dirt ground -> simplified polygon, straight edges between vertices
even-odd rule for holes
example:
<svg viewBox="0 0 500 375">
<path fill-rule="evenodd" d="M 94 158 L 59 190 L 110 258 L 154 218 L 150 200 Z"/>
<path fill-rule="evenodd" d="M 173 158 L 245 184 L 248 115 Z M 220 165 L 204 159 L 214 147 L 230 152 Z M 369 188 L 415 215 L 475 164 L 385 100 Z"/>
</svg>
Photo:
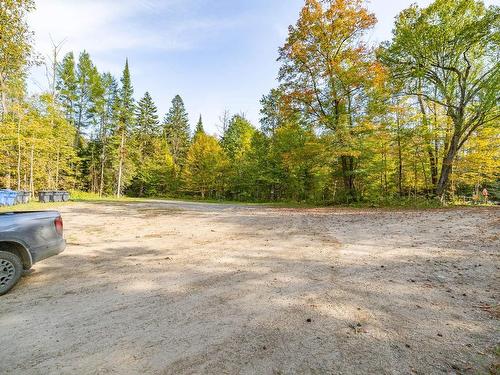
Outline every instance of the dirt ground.
<svg viewBox="0 0 500 375">
<path fill-rule="evenodd" d="M 158 201 L 138 203 L 80 203 L 61 207 L 68 246 L 64 253 L 40 263 L 7 295 L 0 298 L 0 374 L 461 374 L 485 374 L 498 372 L 499 341 L 500 209 L 491 208 L 413 211 L 327 209 L 287 209 Z"/>
</svg>

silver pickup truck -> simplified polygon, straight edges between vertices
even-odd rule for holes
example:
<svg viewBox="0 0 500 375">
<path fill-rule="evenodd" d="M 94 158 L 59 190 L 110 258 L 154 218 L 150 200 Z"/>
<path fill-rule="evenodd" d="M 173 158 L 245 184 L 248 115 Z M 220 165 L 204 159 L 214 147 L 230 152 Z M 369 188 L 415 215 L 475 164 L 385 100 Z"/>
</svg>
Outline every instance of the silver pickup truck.
<svg viewBox="0 0 500 375">
<path fill-rule="evenodd" d="M 61 253 L 64 249 L 66 244 L 63 235 L 63 222 L 60 214 L 56 211 L 33 211 L 29 212 L 18 212 L 0 213 L 0 295 L 7 293 L 17 282 L 25 270 L 30 269 L 34 263 L 38 262 L 44 259 Z"/>
</svg>

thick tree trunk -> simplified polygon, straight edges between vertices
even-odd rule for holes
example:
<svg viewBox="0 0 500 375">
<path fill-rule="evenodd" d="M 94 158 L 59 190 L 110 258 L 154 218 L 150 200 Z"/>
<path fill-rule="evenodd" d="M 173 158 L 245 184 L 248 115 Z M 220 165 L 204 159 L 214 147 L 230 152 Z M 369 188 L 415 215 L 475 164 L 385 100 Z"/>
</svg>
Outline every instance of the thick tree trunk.
<svg viewBox="0 0 500 375">
<path fill-rule="evenodd" d="M 357 200 L 355 185 L 354 180 L 355 180 L 354 175 L 354 157 L 350 156 L 341 156 L 342 174 L 344 183 L 344 187 L 346 191 L 346 194 L 348 201 L 353 200 Z"/>
<path fill-rule="evenodd" d="M 422 121 L 425 128 L 425 138 L 427 143 L 426 147 L 429 159 L 431 179 L 431 182 L 434 190 L 435 186 L 436 188 L 438 175 L 437 159 L 437 155 L 435 155 L 432 143 L 428 138 L 428 135 L 430 131 L 429 126 L 429 121 L 423 100 L 422 96 L 418 94 L 418 99 L 422 116 Z"/>
<path fill-rule="evenodd" d="M 432 145 L 430 143 L 427 147 L 430 165 L 431 178 L 431 182 L 433 189 L 435 188 L 437 184 L 438 172 L 437 161 L 433 151 Z"/>
<path fill-rule="evenodd" d="M 458 150 L 459 142 L 459 137 L 456 133 L 452 138 L 446 155 L 443 161 L 441 171 L 440 177 L 437 184 L 436 192 L 438 196 L 443 197 L 446 191 L 450 175 L 452 171 L 454 159 Z"/>
</svg>

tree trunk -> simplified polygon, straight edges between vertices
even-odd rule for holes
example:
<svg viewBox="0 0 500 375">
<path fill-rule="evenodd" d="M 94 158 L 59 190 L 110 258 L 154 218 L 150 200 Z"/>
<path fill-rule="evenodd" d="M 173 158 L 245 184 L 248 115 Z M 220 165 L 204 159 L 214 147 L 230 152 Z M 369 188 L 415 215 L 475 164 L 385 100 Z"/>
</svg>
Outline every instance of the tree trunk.
<svg viewBox="0 0 500 375">
<path fill-rule="evenodd" d="M 102 197 L 103 193 L 104 185 L 104 179 L 105 159 L 105 145 L 104 141 L 103 141 L 101 157 L 100 180 L 99 193 L 99 197 Z"/>
<path fill-rule="evenodd" d="M 124 153 L 125 135 L 125 131 L 123 128 L 122 133 L 120 147 L 120 153 L 119 151 L 120 156 L 119 163 L 118 177 L 117 188 L 117 195 L 118 199 L 121 196 L 122 182 L 123 165 L 124 159 Z"/>
<path fill-rule="evenodd" d="M 383 173 L 383 189 L 385 199 L 387 197 L 388 189 L 387 167 L 387 153 L 384 146 L 383 159 L 383 164 L 384 168 Z"/>
<path fill-rule="evenodd" d="M 341 156 L 342 174 L 348 202 L 352 199 L 352 200 L 356 200 L 356 193 L 354 181 L 354 158 L 351 156 Z"/>
<path fill-rule="evenodd" d="M 418 94 L 418 99 L 422 116 L 422 121 L 425 128 L 425 133 L 426 147 L 429 159 L 430 168 L 431 176 L 431 182 L 434 189 L 437 184 L 438 171 L 437 162 L 437 155 L 435 155 L 432 143 L 430 139 L 428 139 L 428 135 L 430 131 L 429 126 L 429 120 L 425 108 L 422 96 Z"/>
<path fill-rule="evenodd" d="M 431 179 L 431 183 L 433 188 L 436 187 L 438 174 L 438 169 L 436 160 L 435 156 L 433 152 L 433 149 L 431 144 L 430 143 L 427 147 L 430 164 Z"/>
<path fill-rule="evenodd" d="M 104 117 L 101 117 L 100 132 L 99 131 L 100 136 L 101 148 L 100 161 L 100 165 L 99 188 L 99 197 L 102 197 L 104 188 L 104 173 L 106 158 L 106 143 L 107 139 L 106 134 L 105 123 L 106 121 Z"/>
<path fill-rule="evenodd" d="M 146 148 L 145 143 L 142 139 L 140 142 L 140 147 L 139 152 L 140 164 L 141 168 L 144 168 L 144 153 Z M 141 176 L 139 191 L 139 197 L 143 197 L 144 195 L 145 186 L 143 176 Z"/>
<path fill-rule="evenodd" d="M 60 146 L 58 146 L 56 160 L 56 167 L 55 184 L 55 188 L 58 189 L 59 189 L 59 173 L 60 155 Z"/>
<path fill-rule="evenodd" d="M 451 174 L 453 166 L 453 162 L 457 153 L 459 144 L 459 136 L 455 133 L 452 138 L 447 152 L 442 164 L 441 172 L 440 177 L 437 184 L 436 192 L 438 196 L 443 197 L 445 193 L 448 183 L 450 174 Z"/>
<path fill-rule="evenodd" d="M 34 147 L 33 142 L 31 146 L 30 161 L 30 180 L 29 185 L 31 197 L 34 197 L 34 173 L 33 175 L 34 167 Z"/>
<path fill-rule="evenodd" d="M 7 95 L 6 90 L 7 90 L 5 82 L 3 77 L 0 74 L 0 92 L 2 108 L 2 119 L 5 119 L 7 114 L 8 109 L 7 102 Z"/>
<path fill-rule="evenodd" d="M 402 197 L 403 195 L 402 181 L 403 179 L 403 164 L 402 160 L 401 139 L 401 129 L 399 116 L 400 115 L 396 114 L 397 126 L 397 135 L 398 157 L 398 188 L 399 196 Z"/>
<path fill-rule="evenodd" d="M 21 190 L 21 144 L 20 133 L 21 121 L 19 117 L 18 121 L 17 134 L 17 154 L 18 152 L 17 159 L 17 190 Z"/>
</svg>

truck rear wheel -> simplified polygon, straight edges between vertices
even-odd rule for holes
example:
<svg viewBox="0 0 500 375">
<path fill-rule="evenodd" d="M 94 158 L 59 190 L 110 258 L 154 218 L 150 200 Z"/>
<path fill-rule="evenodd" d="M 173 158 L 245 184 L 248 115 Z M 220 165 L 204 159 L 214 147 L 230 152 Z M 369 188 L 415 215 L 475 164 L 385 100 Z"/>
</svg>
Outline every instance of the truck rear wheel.
<svg viewBox="0 0 500 375">
<path fill-rule="evenodd" d="M 0 295 L 7 293 L 17 282 L 21 276 L 23 272 L 23 268 L 21 260 L 17 255 L 4 251 L 0 251 Z"/>
</svg>

